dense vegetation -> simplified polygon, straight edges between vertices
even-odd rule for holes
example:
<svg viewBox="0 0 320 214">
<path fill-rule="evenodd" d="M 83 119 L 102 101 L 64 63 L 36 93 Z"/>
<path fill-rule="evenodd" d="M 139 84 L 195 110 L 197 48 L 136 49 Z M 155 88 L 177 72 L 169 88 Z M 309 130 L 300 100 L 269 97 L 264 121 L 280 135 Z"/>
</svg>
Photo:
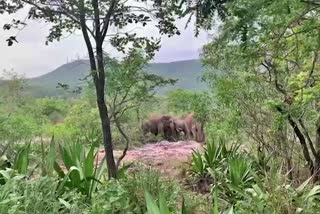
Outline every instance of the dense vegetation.
<svg viewBox="0 0 320 214">
<path fill-rule="evenodd" d="M 104 55 L 104 62 L 107 86 L 104 90 L 108 112 L 107 118 L 111 125 L 112 141 L 115 150 L 143 146 L 140 127 L 142 120 L 152 113 L 181 115 L 192 111 L 205 126 L 206 140 L 203 151 L 194 151 L 180 182 L 164 177 L 143 164 L 120 164 L 121 158 L 117 158 L 117 179 L 109 179 L 105 159 L 97 165 L 95 157 L 100 148 L 104 136 L 100 126 L 101 120 L 96 101 L 95 86 L 90 78 L 84 84 L 82 93 L 73 99 L 35 98 L 24 93 L 26 81 L 17 75 L 12 74 L 0 93 L 0 209 L 2 213 L 147 213 L 153 214 L 164 213 L 315 213 L 319 210 L 320 190 L 320 175 L 319 54 L 320 47 L 319 14 L 320 5 L 314 1 L 282 1 L 241 0 L 235 1 L 199 1 L 200 7 L 206 4 L 206 8 L 190 8 L 182 14 L 196 12 L 199 23 L 196 27 L 210 27 L 213 16 L 212 12 L 217 10 L 223 24 L 216 38 L 203 48 L 202 59 L 206 71 L 202 78 L 209 88 L 205 91 L 172 90 L 162 96 L 154 94 L 156 89 L 175 84 L 175 80 L 148 73 L 144 68 L 152 58 L 136 47 L 131 49 L 121 62 Z M 68 91 L 68 85 L 58 90 Z"/>
</svg>

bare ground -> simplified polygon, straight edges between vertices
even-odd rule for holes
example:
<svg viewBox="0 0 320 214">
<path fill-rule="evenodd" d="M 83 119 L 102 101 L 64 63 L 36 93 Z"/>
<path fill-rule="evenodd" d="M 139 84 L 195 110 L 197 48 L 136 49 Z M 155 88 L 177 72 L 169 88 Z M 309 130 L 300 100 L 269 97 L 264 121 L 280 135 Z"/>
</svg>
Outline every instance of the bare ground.
<svg viewBox="0 0 320 214">
<path fill-rule="evenodd" d="M 127 151 L 125 158 L 123 159 L 123 163 L 131 163 L 133 162 L 138 163 L 142 163 L 152 167 L 155 170 L 161 173 L 163 176 L 175 179 L 181 178 L 183 171 L 184 165 L 188 163 L 191 156 L 193 150 L 201 150 L 203 145 L 194 141 L 182 141 L 174 142 L 162 141 L 157 143 L 147 144 L 141 148 L 135 148 Z M 97 156 L 99 164 L 103 158 L 105 153 L 102 149 Z M 122 155 L 122 151 L 114 151 L 114 155 L 116 159 Z"/>
</svg>

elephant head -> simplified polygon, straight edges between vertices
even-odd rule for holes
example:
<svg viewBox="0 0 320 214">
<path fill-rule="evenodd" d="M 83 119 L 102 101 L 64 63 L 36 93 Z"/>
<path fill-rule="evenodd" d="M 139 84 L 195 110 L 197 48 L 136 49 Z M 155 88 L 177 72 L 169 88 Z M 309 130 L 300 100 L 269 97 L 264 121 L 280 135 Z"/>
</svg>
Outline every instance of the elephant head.
<svg viewBox="0 0 320 214">
<path fill-rule="evenodd" d="M 190 136 L 198 142 L 203 142 L 205 139 L 203 128 L 203 124 L 198 122 L 195 118 L 194 115 L 194 113 L 188 113 L 184 118 L 185 124 L 186 122 L 187 130 L 189 130 L 189 136 Z"/>
<path fill-rule="evenodd" d="M 205 136 L 203 128 L 203 124 L 198 122 L 197 121 L 194 125 L 193 123 L 192 130 L 193 134 L 195 138 L 195 141 L 200 142 L 204 142 L 205 140 Z"/>
</svg>

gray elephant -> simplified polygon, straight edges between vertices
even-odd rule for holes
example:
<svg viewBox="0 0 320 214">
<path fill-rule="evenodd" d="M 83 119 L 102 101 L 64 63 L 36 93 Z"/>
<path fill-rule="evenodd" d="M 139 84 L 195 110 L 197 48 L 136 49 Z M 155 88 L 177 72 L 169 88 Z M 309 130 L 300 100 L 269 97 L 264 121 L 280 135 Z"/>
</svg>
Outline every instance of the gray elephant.
<svg viewBox="0 0 320 214">
<path fill-rule="evenodd" d="M 194 116 L 194 113 L 190 113 L 185 116 L 178 118 L 174 118 L 173 121 L 176 132 L 179 135 L 180 132 L 183 132 L 185 136 L 186 136 L 188 140 L 193 139 L 198 142 L 203 142 L 205 139 L 203 128 L 203 125 L 197 121 L 196 120 Z"/>
<path fill-rule="evenodd" d="M 181 132 L 183 132 L 185 137 L 188 139 L 190 139 L 191 135 L 190 137 L 190 130 L 187 125 L 186 120 L 185 122 L 184 118 L 178 117 L 174 117 L 176 118 L 172 118 L 172 122 L 174 125 L 174 134 L 177 138 L 179 137 Z"/>
<path fill-rule="evenodd" d="M 175 133 L 174 129 L 174 125 L 171 119 L 172 119 L 172 117 L 167 115 L 153 115 L 149 117 L 149 119 L 142 124 L 143 136 L 145 137 L 146 134 L 150 132 L 156 136 L 159 134 L 161 134 L 163 135 L 165 139 L 170 140 L 170 138 L 174 137 L 174 133 Z"/>
</svg>

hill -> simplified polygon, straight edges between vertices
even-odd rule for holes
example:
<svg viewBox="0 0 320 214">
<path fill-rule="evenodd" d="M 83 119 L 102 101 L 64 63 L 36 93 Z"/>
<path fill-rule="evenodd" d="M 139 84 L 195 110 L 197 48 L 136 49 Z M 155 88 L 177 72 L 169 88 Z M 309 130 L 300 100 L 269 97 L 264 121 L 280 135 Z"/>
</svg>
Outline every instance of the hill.
<svg viewBox="0 0 320 214">
<path fill-rule="evenodd" d="M 84 78 L 89 75 L 89 61 L 85 60 L 77 60 L 60 66 L 56 69 L 51 72 L 35 78 L 28 79 L 27 82 L 28 85 L 26 89 L 30 95 L 37 97 L 52 96 L 68 96 L 62 89 L 57 89 L 56 87 L 58 83 L 68 84 L 72 88 L 76 88 L 77 86 L 81 86 L 85 84 Z M 167 63 L 151 63 L 146 67 L 146 71 L 155 74 L 159 75 L 166 78 L 178 79 L 178 82 L 173 86 L 169 86 L 158 91 L 162 94 L 171 89 L 178 88 L 189 90 L 202 90 L 206 88 L 205 84 L 200 82 L 199 79 L 202 73 L 202 66 L 200 60 L 187 60 L 183 61 L 179 61 Z"/>
</svg>

